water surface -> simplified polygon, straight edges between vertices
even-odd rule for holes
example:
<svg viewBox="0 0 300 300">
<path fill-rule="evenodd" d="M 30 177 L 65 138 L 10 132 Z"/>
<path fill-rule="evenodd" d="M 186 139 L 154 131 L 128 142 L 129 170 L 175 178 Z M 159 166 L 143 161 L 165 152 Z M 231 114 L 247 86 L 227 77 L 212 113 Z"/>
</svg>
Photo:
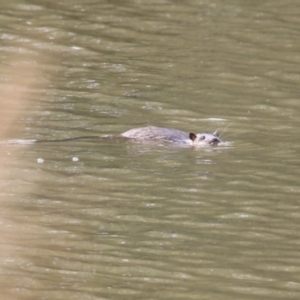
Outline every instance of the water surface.
<svg viewBox="0 0 300 300">
<path fill-rule="evenodd" d="M 300 45 L 298 37 L 300 9 L 295 1 L 250 1 L 183 1 L 87 1 L 39 1 L 27 0 L 1 4 L 0 29 L 0 63 L 2 141 L 23 140 L 54 141 L 30 144 L 18 143 L 1 143 L 1 206 L 0 227 L 1 241 L 0 282 L 3 299 L 300 299 L 299 228 L 299 78 Z M 109 134 L 116 135 L 131 128 L 149 125 L 169 127 L 191 132 L 220 130 L 222 139 L 230 142 L 230 146 L 198 149 L 184 149 L 162 144 L 132 143 L 117 139 L 102 139 L 97 137 Z M 81 136 L 96 136 L 90 139 L 58 141 Z"/>
</svg>

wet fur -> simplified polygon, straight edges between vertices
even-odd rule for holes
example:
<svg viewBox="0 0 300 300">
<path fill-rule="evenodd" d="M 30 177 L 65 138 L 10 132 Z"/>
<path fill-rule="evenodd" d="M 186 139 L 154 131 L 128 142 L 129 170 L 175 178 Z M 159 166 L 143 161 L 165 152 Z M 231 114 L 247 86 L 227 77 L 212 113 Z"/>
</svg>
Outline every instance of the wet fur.
<svg viewBox="0 0 300 300">
<path fill-rule="evenodd" d="M 132 139 L 141 140 L 145 141 L 148 140 L 168 142 L 179 144 L 187 144 L 193 146 L 216 145 L 221 142 L 221 141 L 217 132 L 211 133 L 197 133 L 199 134 L 191 133 L 187 133 L 179 130 L 152 126 L 148 126 L 150 127 L 135 128 L 125 132 L 121 134 L 121 136 Z"/>
</svg>

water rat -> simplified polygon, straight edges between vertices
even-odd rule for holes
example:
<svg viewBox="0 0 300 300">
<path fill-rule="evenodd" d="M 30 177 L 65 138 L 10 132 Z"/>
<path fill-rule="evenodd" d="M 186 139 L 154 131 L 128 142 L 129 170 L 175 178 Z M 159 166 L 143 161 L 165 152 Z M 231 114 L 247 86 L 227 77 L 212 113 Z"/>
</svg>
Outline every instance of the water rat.
<svg viewBox="0 0 300 300">
<path fill-rule="evenodd" d="M 140 140 L 145 141 L 150 140 L 168 142 L 178 144 L 196 146 L 217 145 L 222 142 L 217 131 L 213 133 L 188 133 L 178 130 L 169 128 L 165 128 L 152 126 L 147 126 L 149 127 L 135 128 L 127 131 L 121 134 L 121 136 L 132 139 Z"/>
</svg>

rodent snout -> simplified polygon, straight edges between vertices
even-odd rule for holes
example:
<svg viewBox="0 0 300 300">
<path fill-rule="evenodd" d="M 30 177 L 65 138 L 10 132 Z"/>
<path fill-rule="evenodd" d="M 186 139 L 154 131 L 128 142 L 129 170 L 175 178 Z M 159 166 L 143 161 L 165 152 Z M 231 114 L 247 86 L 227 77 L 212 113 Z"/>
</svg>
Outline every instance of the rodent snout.
<svg viewBox="0 0 300 300">
<path fill-rule="evenodd" d="M 221 142 L 221 140 L 220 139 L 216 137 L 217 138 L 213 138 L 210 142 L 210 144 L 217 144 Z"/>
</svg>

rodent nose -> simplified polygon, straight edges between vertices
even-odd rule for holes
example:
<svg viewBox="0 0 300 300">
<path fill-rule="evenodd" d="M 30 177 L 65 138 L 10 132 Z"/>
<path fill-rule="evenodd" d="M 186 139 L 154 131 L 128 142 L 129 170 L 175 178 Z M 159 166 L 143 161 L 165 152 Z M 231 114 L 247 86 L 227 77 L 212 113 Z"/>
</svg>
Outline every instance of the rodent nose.
<svg viewBox="0 0 300 300">
<path fill-rule="evenodd" d="M 217 138 L 213 138 L 210 143 L 211 144 L 218 144 L 220 141 L 221 140 Z"/>
</svg>

